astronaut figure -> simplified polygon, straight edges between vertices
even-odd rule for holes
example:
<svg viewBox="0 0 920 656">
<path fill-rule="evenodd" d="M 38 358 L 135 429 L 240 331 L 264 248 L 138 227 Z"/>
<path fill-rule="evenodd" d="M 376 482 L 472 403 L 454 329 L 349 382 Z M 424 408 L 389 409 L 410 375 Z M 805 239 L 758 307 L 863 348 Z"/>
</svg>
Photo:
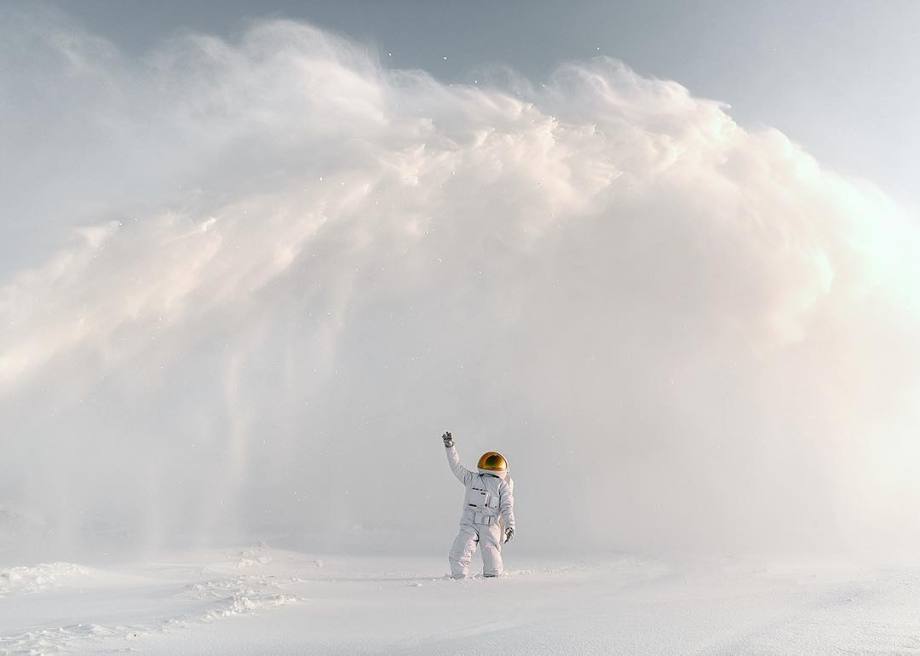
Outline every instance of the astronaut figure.
<svg viewBox="0 0 920 656">
<path fill-rule="evenodd" d="M 503 573 L 502 545 L 510 541 L 514 535 L 513 482 L 508 472 L 507 462 L 502 455 L 496 452 L 486 452 L 479 460 L 477 474 L 462 467 L 450 431 L 442 435 L 451 471 L 466 488 L 459 530 L 449 554 L 452 578 L 464 578 L 468 576 L 470 563 L 478 542 L 481 547 L 484 577 L 497 577 Z"/>
</svg>

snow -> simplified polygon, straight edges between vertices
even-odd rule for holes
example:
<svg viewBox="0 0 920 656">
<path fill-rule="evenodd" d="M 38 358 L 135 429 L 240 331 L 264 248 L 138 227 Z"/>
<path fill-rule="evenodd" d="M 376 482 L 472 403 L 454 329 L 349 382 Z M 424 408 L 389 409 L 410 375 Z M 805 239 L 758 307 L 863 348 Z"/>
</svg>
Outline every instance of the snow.
<svg viewBox="0 0 920 656">
<path fill-rule="evenodd" d="M 175 654 L 496 654 L 739 654 L 910 654 L 920 651 L 920 566 L 868 566 L 849 562 L 770 562 L 748 558 L 669 562 L 620 556 L 565 562 L 508 554 L 513 568 L 502 579 L 449 580 L 444 558 L 325 555 L 307 554 L 265 547 L 189 552 L 163 560 L 90 567 L 61 562 L 0 570 L 0 654 L 111 653 Z"/>
<path fill-rule="evenodd" d="M 56 586 L 70 578 L 80 576 L 85 576 L 90 573 L 86 568 L 66 562 L 55 562 L 28 567 L 23 566 L 0 569 L 0 597 L 18 593 L 39 592 Z"/>
<path fill-rule="evenodd" d="M 229 40 L 189 31 L 136 58 L 47 9 L 2 11 L 0 62 L 0 123 L 18 128 L 0 151 L 2 215 L 17 218 L 0 236 L 0 648 L 3 654 L 650 654 L 905 654 L 920 651 L 920 565 L 712 557 L 718 551 L 779 553 L 819 549 L 881 554 L 920 548 L 919 339 L 920 237 L 914 215 L 869 184 L 833 173 L 777 130 L 739 126 L 719 102 L 695 97 L 677 82 L 644 77 L 608 57 L 569 63 L 535 84 L 502 70 L 480 86 L 444 84 L 423 71 L 382 68 L 372 46 L 290 20 L 256 20 Z M 445 466 L 440 434 L 452 429 L 466 467 L 491 449 L 507 454 L 517 485 L 519 538 L 508 547 L 506 578 L 453 581 L 443 577 L 463 495 Z M 615 549 L 634 553 L 576 558 L 572 549 Z M 245 545 L 168 553 L 176 545 Z M 260 539 L 312 552 L 249 546 Z M 648 552 L 685 555 L 681 560 L 637 556 Z M 526 549 L 569 554 L 549 559 Z"/>
</svg>

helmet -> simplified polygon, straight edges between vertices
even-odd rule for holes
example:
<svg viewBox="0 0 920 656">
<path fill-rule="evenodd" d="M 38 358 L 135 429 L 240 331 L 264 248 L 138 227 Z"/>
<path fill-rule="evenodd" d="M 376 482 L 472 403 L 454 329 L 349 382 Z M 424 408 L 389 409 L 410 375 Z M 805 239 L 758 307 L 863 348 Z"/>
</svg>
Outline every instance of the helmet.
<svg viewBox="0 0 920 656">
<path fill-rule="evenodd" d="M 478 469 L 492 471 L 502 472 L 507 471 L 508 467 L 507 462 L 503 456 L 499 452 L 490 451 L 482 455 L 478 463 Z"/>
</svg>

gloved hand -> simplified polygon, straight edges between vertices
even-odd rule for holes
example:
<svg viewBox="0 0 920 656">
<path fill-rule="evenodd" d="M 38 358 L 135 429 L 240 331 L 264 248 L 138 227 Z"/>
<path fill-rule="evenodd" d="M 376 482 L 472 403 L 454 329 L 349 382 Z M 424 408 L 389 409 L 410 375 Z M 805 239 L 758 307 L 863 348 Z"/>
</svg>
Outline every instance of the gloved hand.
<svg viewBox="0 0 920 656">
<path fill-rule="evenodd" d="M 507 543 L 511 541 L 513 539 L 514 533 L 514 529 L 509 527 L 505 529 L 504 535 L 504 539 L 503 543 Z"/>
<path fill-rule="evenodd" d="M 455 446 L 450 432 L 446 432 L 442 435 L 442 439 L 446 448 L 451 448 L 449 447 Z"/>
</svg>

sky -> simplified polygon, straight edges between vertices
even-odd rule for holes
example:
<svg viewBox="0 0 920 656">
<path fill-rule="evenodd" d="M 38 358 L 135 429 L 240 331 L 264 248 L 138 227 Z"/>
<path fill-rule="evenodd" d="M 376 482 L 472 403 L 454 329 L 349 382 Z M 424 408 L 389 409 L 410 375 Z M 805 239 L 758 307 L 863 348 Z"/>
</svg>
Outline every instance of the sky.
<svg viewBox="0 0 920 656">
<path fill-rule="evenodd" d="M 647 9 L 614 12 L 589 5 L 479 13 L 427 4 L 281 8 L 262 20 L 244 6 L 88 3 L 0 5 L 0 453 L 0 550 L 28 545 L 56 559 L 68 548 L 145 547 L 277 539 L 312 550 L 440 551 L 453 535 L 460 498 L 446 466 L 439 435 L 451 429 L 466 464 L 488 449 L 506 454 L 514 477 L 522 549 L 566 551 L 915 550 L 920 542 L 920 445 L 915 441 L 920 389 L 919 232 L 912 206 L 887 191 L 899 178 L 821 150 L 821 134 L 848 135 L 847 155 L 872 160 L 871 131 L 910 142 L 909 121 L 859 121 L 855 101 L 843 116 L 819 73 L 841 70 L 831 51 L 866 64 L 861 83 L 846 78 L 845 95 L 877 104 L 896 65 L 908 89 L 906 48 L 893 24 L 884 48 L 860 4 L 821 33 L 825 50 L 799 32 L 793 46 L 781 47 L 782 24 L 815 25 L 822 16 L 759 16 L 723 5 L 682 17 Z M 800 119 L 801 136 L 781 123 L 784 107 Z"/>
<path fill-rule="evenodd" d="M 178 30 L 200 30 L 226 36 L 237 34 L 254 18 L 269 16 L 303 19 L 350 36 L 378 50 L 387 66 L 421 68 L 446 81 L 474 79 L 481 67 L 509 66 L 534 81 L 542 81 L 559 63 L 600 54 L 621 59 L 641 74 L 679 81 L 696 95 L 730 103 L 732 116 L 745 125 L 775 126 L 835 170 L 873 180 L 890 194 L 917 209 L 920 205 L 916 182 L 920 137 L 913 127 L 920 99 L 920 44 L 915 27 L 920 20 L 920 4 L 909 0 L 833 0 L 760 2 L 756 0 L 632 1 L 571 0 L 531 2 L 524 0 L 451 2 L 443 0 L 338 1 L 246 0 L 201 1 L 83 0 L 57 4 L 65 11 L 130 52 L 144 51 Z"/>
</svg>

